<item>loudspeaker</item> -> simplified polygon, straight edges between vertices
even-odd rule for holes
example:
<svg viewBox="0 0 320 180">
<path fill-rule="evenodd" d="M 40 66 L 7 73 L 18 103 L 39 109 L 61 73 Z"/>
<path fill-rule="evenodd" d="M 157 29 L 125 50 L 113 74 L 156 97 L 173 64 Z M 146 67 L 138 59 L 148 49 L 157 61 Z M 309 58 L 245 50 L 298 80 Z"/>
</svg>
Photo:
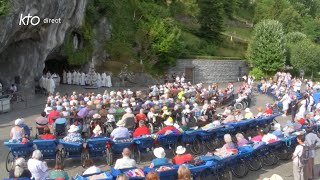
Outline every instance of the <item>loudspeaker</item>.
<svg viewBox="0 0 320 180">
<path fill-rule="evenodd" d="M 20 84 L 20 76 L 15 76 L 14 79 L 15 84 Z"/>
</svg>

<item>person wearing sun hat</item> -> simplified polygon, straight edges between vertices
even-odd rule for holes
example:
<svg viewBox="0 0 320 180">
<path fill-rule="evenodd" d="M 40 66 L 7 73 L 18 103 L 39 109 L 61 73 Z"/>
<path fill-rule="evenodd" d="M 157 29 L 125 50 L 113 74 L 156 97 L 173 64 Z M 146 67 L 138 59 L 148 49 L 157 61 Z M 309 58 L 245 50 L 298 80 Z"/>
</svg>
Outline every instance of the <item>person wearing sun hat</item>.
<svg viewBox="0 0 320 180">
<path fill-rule="evenodd" d="M 245 114 L 244 118 L 249 119 L 254 117 L 253 113 L 251 112 L 250 108 L 246 108 L 245 110 Z"/>
<path fill-rule="evenodd" d="M 167 131 L 172 131 L 174 133 L 178 133 L 179 135 L 180 131 L 174 127 L 173 119 L 174 118 L 170 117 L 165 121 L 164 120 L 165 127 L 158 131 L 157 134 L 166 134 Z"/>
<path fill-rule="evenodd" d="M 66 135 L 63 139 L 63 141 L 68 142 L 75 142 L 82 143 L 83 141 L 83 140 L 80 133 L 79 134 L 79 130 L 80 130 L 78 126 L 74 125 L 71 125 L 68 131 L 67 137 Z"/>
<path fill-rule="evenodd" d="M 122 116 L 121 121 L 124 121 L 125 123 L 125 127 L 126 127 L 131 130 L 133 130 L 135 126 L 135 116 L 132 112 L 131 108 L 127 107 L 125 110 L 125 114 Z"/>
<path fill-rule="evenodd" d="M 193 160 L 193 158 L 191 154 L 189 153 L 184 153 L 186 152 L 186 148 L 182 146 L 178 146 L 176 150 L 176 154 L 177 154 L 172 160 L 173 163 L 176 164 L 183 164 Z"/>
<path fill-rule="evenodd" d="M 23 119 L 21 118 L 19 118 L 15 120 L 14 127 L 11 129 L 10 134 L 10 138 L 13 140 L 19 140 L 23 138 L 25 134 L 24 129 L 24 128 L 19 125 L 23 124 Z"/>
<path fill-rule="evenodd" d="M 168 159 L 164 156 L 166 156 L 165 150 L 161 147 L 157 148 L 156 147 L 153 151 L 153 153 L 156 158 L 152 160 L 152 163 L 150 164 L 150 168 L 155 168 L 165 165 L 169 163 Z"/>
<path fill-rule="evenodd" d="M 112 139 L 125 138 L 129 138 L 130 136 L 130 134 L 128 128 L 125 127 L 125 122 L 121 120 L 119 120 L 116 124 L 117 128 L 116 128 L 111 132 L 110 136 Z"/>
</svg>

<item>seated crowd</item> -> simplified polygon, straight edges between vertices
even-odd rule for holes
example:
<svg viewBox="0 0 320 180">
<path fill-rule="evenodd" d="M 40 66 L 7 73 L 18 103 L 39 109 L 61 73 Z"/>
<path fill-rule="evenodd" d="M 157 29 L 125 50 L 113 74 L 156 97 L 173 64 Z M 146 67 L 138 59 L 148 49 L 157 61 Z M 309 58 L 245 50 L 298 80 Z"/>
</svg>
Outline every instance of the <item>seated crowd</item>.
<svg viewBox="0 0 320 180">
<path fill-rule="evenodd" d="M 145 135 L 150 135 L 151 131 L 148 125 L 152 124 L 157 135 L 165 135 L 173 133 L 178 134 L 182 133 L 187 130 L 199 128 L 206 130 L 227 123 L 271 115 L 273 110 L 271 104 L 266 104 L 265 112 L 258 106 L 258 114 L 254 115 L 249 108 L 245 109 L 243 115 L 240 110 L 236 110 L 227 106 L 221 116 L 216 113 L 216 109 L 220 100 L 225 98 L 228 94 L 233 92 L 233 86 L 231 82 L 225 90 L 218 89 L 218 84 L 211 85 L 205 89 L 201 83 L 193 86 L 189 83 L 167 83 L 166 85 L 156 86 L 152 87 L 149 96 L 145 97 L 141 91 L 133 92 L 129 90 L 113 92 L 106 92 L 103 95 L 91 93 L 76 95 L 75 91 L 70 97 L 68 94 L 61 96 L 58 92 L 56 95 L 50 94 L 44 111 L 36 120 L 37 130 L 44 129 L 39 138 L 44 139 L 54 139 L 60 137 L 58 130 L 62 126 L 63 141 L 68 142 L 85 143 L 85 134 L 94 137 L 108 137 L 114 140 L 124 138 L 139 137 Z M 286 127 L 282 130 L 279 124 L 274 124 L 274 130 L 271 134 L 269 129 L 258 129 L 257 136 L 247 139 L 239 132 L 236 136 L 237 142 L 233 142 L 230 134 L 225 134 L 224 139 L 225 145 L 208 154 L 223 157 L 237 153 L 237 147 L 245 145 L 249 143 L 249 141 L 271 143 L 278 140 L 279 138 L 296 130 L 301 129 L 302 125 L 316 121 L 314 114 L 310 113 L 306 116 L 296 116 L 294 123 L 288 122 Z M 36 149 L 26 165 L 25 159 L 17 159 L 16 165 L 20 165 L 10 172 L 10 177 L 27 177 L 31 176 L 37 179 L 52 178 L 59 178 L 69 179 L 68 175 L 63 169 L 62 165 L 57 163 L 53 171 L 49 173 L 47 164 L 41 160 L 42 153 Z M 178 164 L 184 164 L 193 161 L 194 157 L 190 153 L 186 153 L 186 147 L 178 146 L 175 151 L 176 155 L 170 160 L 166 157 L 166 153 L 162 147 L 154 148 L 153 153 L 156 158 L 152 160 L 150 167 L 153 168 L 164 166 L 169 163 Z M 29 134 L 26 130 L 23 119 L 17 119 L 14 126 L 10 132 L 10 137 L 12 142 L 16 142 L 27 143 Z M 135 159 L 131 159 L 131 149 L 125 148 L 122 153 L 122 157 L 116 161 L 114 168 L 117 169 L 136 167 Z M 88 160 L 85 165 L 89 168 L 82 175 L 97 173 L 102 172 L 99 168 L 95 166 L 93 162 Z M 239 93 L 239 98 L 246 96 L 251 93 L 251 86 L 245 83 Z M 69 125 L 69 128 L 65 136 L 64 131 Z M 202 104 L 201 109 L 197 104 Z M 316 116 L 320 116 L 320 111 Z"/>
</svg>

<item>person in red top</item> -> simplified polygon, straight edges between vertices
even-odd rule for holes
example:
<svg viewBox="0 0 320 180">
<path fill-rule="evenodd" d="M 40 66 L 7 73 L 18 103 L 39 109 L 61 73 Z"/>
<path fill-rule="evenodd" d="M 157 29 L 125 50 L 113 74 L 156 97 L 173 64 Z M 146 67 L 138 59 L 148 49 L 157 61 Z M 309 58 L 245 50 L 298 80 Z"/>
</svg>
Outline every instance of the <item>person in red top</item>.
<svg viewBox="0 0 320 180">
<path fill-rule="evenodd" d="M 147 118 L 145 114 L 144 115 L 144 110 L 142 107 L 139 112 L 136 116 L 136 120 L 135 118 L 136 124 L 140 122 L 141 120 L 145 121 Z"/>
<path fill-rule="evenodd" d="M 49 128 L 47 126 L 46 128 L 45 126 L 43 135 L 41 135 L 41 139 L 55 139 L 56 138 L 54 134 L 51 133 Z"/>
<path fill-rule="evenodd" d="M 146 135 L 150 134 L 150 130 L 145 126 L 145 121 L 141 120 L 139 122 L 139 127 L 134 131 L 133 136 L 134 137 L 138 137 L 142 135 Z"/>
<path fill-rule="evenodd" d="M 186 149 L 186 148 L 182 146 L 178 146 L 176 152 L 177 155 L 172 159 L 172 163 L 177 164 L 183 164 L 193 160 L 193 158 L 191 154 L 190 153 L 186 153 L 185 155 Z"/>
<path fill-rule="evenodd" d="M 48 115 L 48 124 L 51 125 L 55 122 L 55 120 L 59 115 L 60 117 L 60 112 L 56 110 L 58 109 L 55 107 L 53 107 L 53 109 Z"/>
<path fill-rule="evenodd" d="M 266 109 L 264 113 L 264 114 L 268 115 L 273 113 L 273 110 L 270 104 L 268 104 L 270 103 L 266 104 Z"/>
<path fill-rule="evenodd" d="M 166 126 L 162 129 L 157 132 L 157 134 L 164 134 L 169 130 L 174 132 L 175 133 L 180 133 L 180 131 L 176 129 L 173 125 L 173 121 L 172 117 L 169 117 L 164 123 Z"/>
</svg>

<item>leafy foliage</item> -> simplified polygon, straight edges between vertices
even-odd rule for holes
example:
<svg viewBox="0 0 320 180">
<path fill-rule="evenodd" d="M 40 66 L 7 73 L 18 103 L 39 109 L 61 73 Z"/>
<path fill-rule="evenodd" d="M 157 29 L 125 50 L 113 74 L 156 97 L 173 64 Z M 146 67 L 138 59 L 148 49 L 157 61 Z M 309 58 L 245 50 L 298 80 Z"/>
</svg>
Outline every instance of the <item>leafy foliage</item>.
<svg viewBox="0 0 320 180">
<path fill-rule="evenodd" d="M 319 60 L 320 54 L 320 47 L 309 40 L 307 39 L 303 40 L 298 43 L 291 45 L 291 63 L 293 66 L 294 67 L 298 69 L 302 69 L 306 71 L 313 71 L 319 68 L 320 66 L 320 58 Z"/>
<path fill-rule="evenodd" d="M 198 20 L 201 26 L 200 28 L 200 32 L 201 36 L 205 37 L 215 42 L 221 42 L 221 33 L 223 30 L 223 4 L 221 0 L 198 0 L 198 4 L 200 11 L 199 15 Z"/>
<path fill-rule="evenodd" d="M 297 31 L 295 32 L 291 32 L 287 34 L 286 35 L 286 43 L 290 44 L 294 44 L 306 39 L 308 37 L 305 34 Z"/>
<path fill-rule="evenodd" d="M 254 67 L 249 73 L 249 75 L 254 76 L 256 80 L 260 80 L 264 77 L 264 73 L 258 68 Z"/>
<path fill-rule="evenodd" d="M 8 13 L 9 9 L 9 1 L 7 0 L 0 0 L 0 17 L 6 15 Z"/>
<path fill-rule="evenodd" d="M 257 24 L 254 29 L 252 41 L 249 45 L 248 50 L 248 55 L 249 61 L 253 67 L 256 67 L 261 70 L 265 73 L 270 74 L 268 73 L 273 73 L 280 69 L 284 67 L 285 63 L 286 54 L 285 53 L 285 38 L 282 26 L 278 21 L 272 20 L 266 20 Z"/>
</svg>

